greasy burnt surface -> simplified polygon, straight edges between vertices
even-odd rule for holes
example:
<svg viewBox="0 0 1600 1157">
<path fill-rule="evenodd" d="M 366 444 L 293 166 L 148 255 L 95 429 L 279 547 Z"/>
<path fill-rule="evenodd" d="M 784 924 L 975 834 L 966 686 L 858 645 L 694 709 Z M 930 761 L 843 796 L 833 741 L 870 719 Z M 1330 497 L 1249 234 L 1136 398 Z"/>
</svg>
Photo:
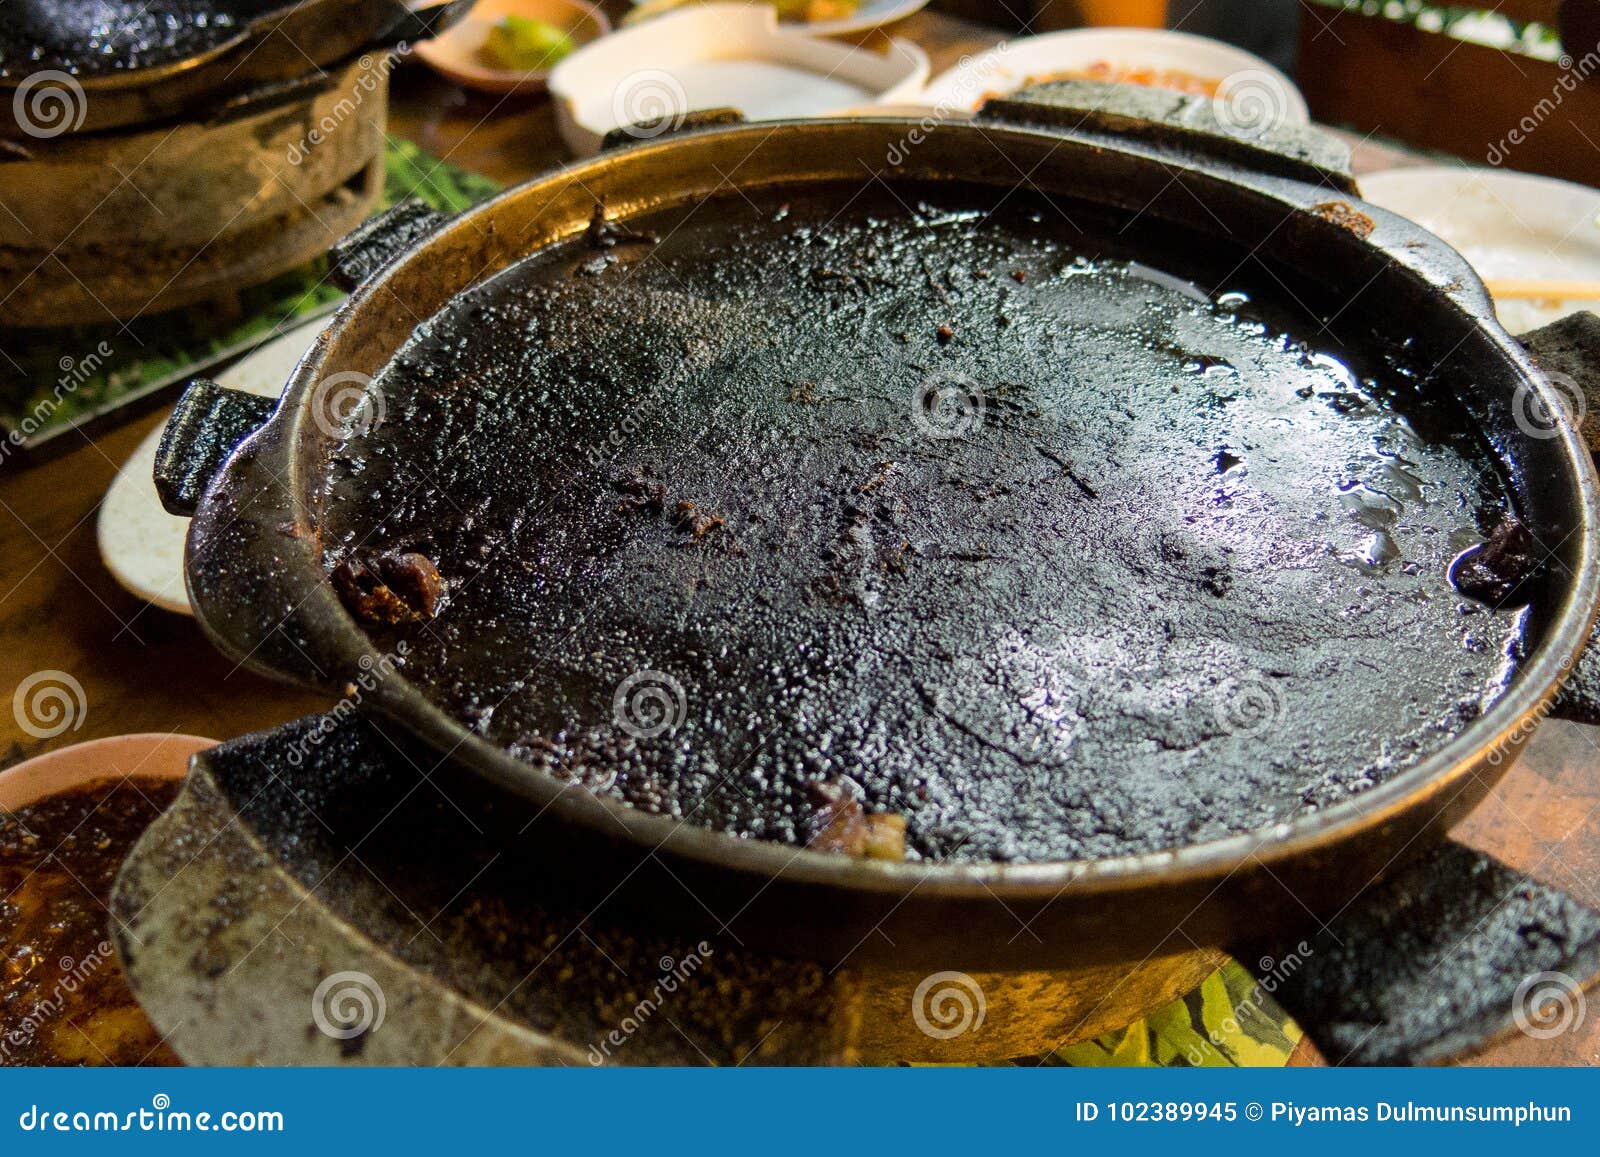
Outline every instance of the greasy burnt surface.
<svg viewBox="0 0 1600 1157">
<path fill-rule="evenodd" d="M 20 79 L 37 70 L 56 69 L 84 77 L 165 65 L 208 50 L 232 38 L 253 19 L 293 7 L 292 0 L 154 0 L 149 4 L 126 0 L 7 0 L 0 14 L 0 75 Z"/>
<path fill-rule="evenodd" d="M 1512 1029 L 1510 1010 L 1537 1023 L 1537 981 L 1560 975 L 1567 985 L 1593 976 L 1600 965 L 1600 914 L 1561 892 L 1464 846 L 1447 844 L 1436 852 L 1403 868 L 1309 939 L 1294 946 L 1262 945 L 1263 961 L 1279 960 L 1275 993 L 1300 1023 L 1312 1027 L 1318 1045 L 1331 1064 L 1388 1065 L 1438 1063 Z"/>
<path fill-rule="evenodd" d="M 358 717 L 340 720 L 320 716 L 231 742 L 211 756 L 210 768 L 229 806 L 206 821 L 222 826 L 229 816 L 322 904 L 400 959 L 496 1013 L 588 1050 L 591 1062 L 608 1059 L 630 1064 L 681 1062 L 686 1051 L 697 1050 L 711 1063 L 731 1065 L 773 1057 L 800 1063 L 837 1063 L 839 1005 L 849 1000 L 849 980 L 817 964 L 780 959 L 740 948 L 727 938 L 702 946 L 700 935 L 715 935 L 715 922 L 692 935 L 635 928 L 604 904 L 621 876 L 598 875 L 582 902 L 561 896 L 549 864 L 528 856 L 528 844 L 549 845 L 549 825 L 532 806 L 466 782 L 417 791 L 415 752 L 398 754 L 393 740 L 379 737 Z M 259 865 L 242 860 L 226 875 L 238 884 L 227 902 L 195 913 L 193 932 L 179 943 L 196 946 L 190 967 L 215 975 L 233 966 L 254 944 L 239 945 L 228 930 L 231 918 L 259 901 Z M 230 846 L 203 831 L 183 859 L 198 855 L 201 845 Z M 640 1009 L 646 999 L 668 1007 Z M 607 1038 L 622 1027 L 627 1041 Z"/>
<path fill-rule="evenodd" d="M 858 787 L 867 811 L 904 813 L 911 857 L 1038 860 L 1166 848 L 1274 822 L 1367 789 L 1457 734 L 1501 689 L 1523 617 L 1461 598 L 1447 583 L 1450 560 L 1501 520 L 1508 500 L 1484 450 L 1436 376 L 1425 396 L 1405 348 L 1367 339 L 1364 358 L 1339 348 L 1297 300 L 1350 323 L 1358 312 L 1281 289 L 1275 275 L 1157 231 L 986 189 L 870 187 L 728 199 L 630 224 L 661 239 L 576 240 L 465 294 L 420 330 L 379 378 L 385 419 L 334 455 L 325 525 L 330 569 L 352 551 L 419 551 L 436 561 L 449 587 L 437 619 L 398 628 L 411 647 L 405 672 L 460 720 L 534 764 L 645 808 L 741 835 L 803 843 L 817 833 L 818 783 Z"/>
</svg>

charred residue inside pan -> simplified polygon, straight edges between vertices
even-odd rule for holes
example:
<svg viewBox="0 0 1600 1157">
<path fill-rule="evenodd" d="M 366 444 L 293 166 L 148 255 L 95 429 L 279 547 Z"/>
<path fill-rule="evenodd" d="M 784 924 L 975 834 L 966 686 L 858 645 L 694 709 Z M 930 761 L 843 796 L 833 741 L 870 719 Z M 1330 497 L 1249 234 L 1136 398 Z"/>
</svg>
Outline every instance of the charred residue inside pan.
<svg viewBox="0 0 1600 1157">
<path fill-rule="evenodd" d="M 1443 745 L 1504 689 L 1526 628 L 1531 587 L 1492 608 L 1451 588 L 1450 560 L 1488 535 L 1510 508 L 1505 485 L 1446 382 L 1423 381 L 1402 342 L 1341 348 L 1319 318 L 1360 315 L 1251 262 L 1164 230 L 1016 191 L 880 184 L 730 196 L 603 230 L 540 254 L 459 297 L 419 330 L 377 379 L 373 403 L 332 458 L 323 521 L 328 565 L 391 566 L 407 551 L 436 563 L 446 589 L 429 616 L 370 628 L 378 647 L 405 645 L 405 675 L 470 728 L 540 768 L 642 808 L 741 836 L 894 855 L 848 828 L 860 814 L 904 816 L 908 857 L 973 861 L 1069 859 L 1165 848 L 1271 824 L 1361 793 Z"/>
</svg>

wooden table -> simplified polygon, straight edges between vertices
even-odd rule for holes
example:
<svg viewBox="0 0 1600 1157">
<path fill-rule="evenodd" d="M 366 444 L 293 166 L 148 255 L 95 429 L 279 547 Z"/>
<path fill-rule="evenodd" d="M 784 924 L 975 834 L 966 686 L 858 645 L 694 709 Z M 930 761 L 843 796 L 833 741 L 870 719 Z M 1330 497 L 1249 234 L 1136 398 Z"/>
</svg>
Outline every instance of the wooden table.
<svg viewBox="0 0 1600 1157">
<path fill-rule="evenodd" d="M 209 645 L 193 621 L 149 607 L 117 586 L 99 560 L 95 525 L 99 501 L 121 463 L 145 435 L 165 418 L 162 413 L 137 420 L 46 463 L 25 469 L 13 461 L 0 466 L 0 696 L 6 700 L 27 676 L 43 670 L 66 671 L 84 688 L 87 709 L 76 728 L 51 739 L 35 739 L 20 728 L 12 711 L 0 706 L 0 768 L 63 745 L 103 736 L 137 732 L 179 732 L 222 739 L 269 727 L 331 706 L 331 698 L 290 688 L 235 668 Z M 1600 730 L 1549 723 L 1538 735 L 1527 756 L 1461 833 L 1471 843 L 1600 907 L 1600 774 Z M 564 160 L 548 105 L 538 98 L 492 98 L 462 93 L 417 66 L 397 72 L 391 129 L 456 164 L 511 183 Z M 1000 39 L 995 31 L 935 13 L 922 13 L 894 29 L 926 47 L 936 72 Z M 1600 1063 L 1600 1008 L 1594 1008 L 1584 1031 L 1551 1041 L 1516 1040 L 1485 1057 L 1489 1063 Z M 1369 168 L 1395 158 L 1368 151 L 1361 160 Z"/>
</svg>

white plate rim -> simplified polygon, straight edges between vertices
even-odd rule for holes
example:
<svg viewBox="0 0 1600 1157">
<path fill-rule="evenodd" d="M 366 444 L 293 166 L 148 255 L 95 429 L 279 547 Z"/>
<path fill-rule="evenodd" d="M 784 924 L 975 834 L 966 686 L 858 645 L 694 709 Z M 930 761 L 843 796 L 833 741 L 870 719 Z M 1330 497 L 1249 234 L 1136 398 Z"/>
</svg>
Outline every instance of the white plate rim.
<svg viewBox="0 0 1600 1157">
<path fill-rule="evenodd" d="M 158 424 L 128 455 L 107 488 L 96 516 L 97 549 L 102 561 L 116 582 L 131 594 L 160 609 L 184 616 L 192 615 L 179 562 L 177 596 L 169 595 L 167 586 L 155 587 L 124 554 L 125 549 L 112 522 L 130 506 L 149 510 L 163 533 L 171 533 L 169 519 L 181 523 L 186 538 L 188 519 L 177 519 L 162 510 L 149 469 L 166 423 Z M 216 376 L 217 384 L 267 396 L 261 389 L 250 389 L 249 371 L 263 362 L 287 362 L 291 353 L 296 364 L 330 321 L 326 317 L 300 324 L 267 341 Z M 285 369 L 278 390 L 285 389 L 292 375 Z"/>
<path fill-rule="evenodd" d="M 835 74 L 843 72 L 864 90 L 865 99 L 849 109 L 918 101 L 929 76 L 930 61 L 922 48 L 905 38 L 889 37 L 883 52 L 803 31 L 782 31 L 771 7 L 727 1 L 680 7 L 651 21 L 627 27 L 587 45 L 560 61 L 547 81 L 559 132 L 572 154 L 582 157 L 597 154 L 605 134 L 613 129 L 616 95 L 634 80 L 641 89 L 668 89 L 674 82 L 672 68 L 687 61 L 723 60 L 749 49 L 765 57 Z M 613 95 L 612 117 L 595 117 L 592 93 L 610 91 Z M 845 109 L 830 109 L 809 115 L 816 117 L 839 115 Z"/>
<path fill-rule="evenodd" d="M 1060 56 L 1062 69 L 1071 67 L 1085 51 L 1098 55 L 1110 51 L 1098 45 L 1138 45 L 1141 41 L 1153 46 L 1184 47 L 1228 58 L 1236 65 L 1232 72 L 1259 71 L 1269 75 L 1291 101 L 1285 112 L 1286 122 L 1302 126 L 1311 124 L 1310 111 L 1303 94 L 1288 75 L 1263 58 L 1240 47 L 1198 34 L 1170 29 L 1097 27 L 1055 31 L 1004 41 L 983 52 L 967 57 L 934 77 L 924 89 L 923 100 L 934 107 L 957 100 L 960 94 L 944 91 L 953 88 L 968 70 L 980 70 L 1020 50 L 1024 55 Z"/>
<path fill-rule="evenodd" d="M 1481 278 L 1491 281 L 1498 277 L 1579 276 L 1600 276 L 1600 190 L 1572 181 L 1514 170 L 1464 164 L 1400 166 L 1365 175 L 1360 181 L 1362 195 L 1368 201 L 1419 224 L 1462 253 Z M 1555 205 L 1563 201 L 1575 207 L 1571 219 L 1562 214 L 1561 220 L 1588 220 L 1596 226 L 1581 254 L 1571 239 L 1576 229 L 1570 229 L 1556 244 L 1574 244 L 1574 249 L 1565 263 L 1559 250 L 1545 246 L 1550 271 L 1543 275 L 1527 268 L 1542 263 L 1528 243 L 1546 236 L 1536 227 L 1549 221 Z M 1541 327 L 1578 309 L 1595 307 L 1594 300 L 1574 298 L 1541 303 L 1503 299 L 1495 304 L 1503 323 L 1515 333 Z M 1471 183 L 1490 193 L 1493 204 L 1478 201 L 1476 209 L 1506 218 L 1505 262 L 1496 259 L 1494 233 L 1479 220 L 1457 225 L 1448 215 L 1448 206 Z M 1537 205 L 1524 219 L 1513 206 Z M 1438 211 L 1412 214 L 1419 204 Z"/>
</svg>

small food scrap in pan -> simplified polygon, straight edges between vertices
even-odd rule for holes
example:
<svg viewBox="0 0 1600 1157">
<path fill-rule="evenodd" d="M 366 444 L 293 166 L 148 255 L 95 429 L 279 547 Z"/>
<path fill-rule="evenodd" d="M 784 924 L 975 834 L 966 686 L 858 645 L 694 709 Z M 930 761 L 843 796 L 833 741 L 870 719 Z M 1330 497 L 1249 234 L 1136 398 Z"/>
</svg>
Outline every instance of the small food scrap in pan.
<svg viewBox="0 0 1600 1157">
<path fill-rule="evenodd" d="M 623 496 L 614 509 L 618 513 L 659 513 L 665 509 L 667 495 L 665 485 L 651 476 L 646 468 L 636 467 L 632 472 L 614 480 L 611 486 Z"/>
<path fill-rule="evenodd" d="M 433 618 L 437 615 L 446 585 L 435 564 L 424 555 L 416 552 L 392 552 L 365 559 L 351 554 L 332 573 L 333 581 L 343 603 L 352 614 L 364 621 L 391 625 Z"/>
<path fill-rule="evenodd" d="M 712 531 L 726 525 L 725 519 L 719 515 L 703 513 L 692 502 L 685 500 L 677 503 L 675 510 L 678 528 L 688 532 L 696 539 L 702 538 Z"/>
<path fill-rule="evenodd" d="M 1495 607 L 1504 604 L 1515 595 L 1520 603 L 1531 601 L 1532 593 L 1524 585 L 1538 567 L 1534 539 L 1526 527 L 1514 514 L 1507 514 L 1491 533 L 1487 541 L 1462 553 L 1452 564 L 1449 577 L 1452 584 L 1464 595 Z"/>
<path fill-rule="evenodd" d="M 1341 201 L 1330 201 L 1316 205 L 1312 211 L 1318 216 L 1362 238 L 1366 238 L 1374 232 L 1376 225 L 1372 218 L 1356 210 L 1348 203 Z"/>
<path fill-rule="evenodd" d="M 585 238 L 592 249 L 607 249 L 623 243 L 638 243 L 653 244 L 658 241 L 658 235 L 651 231 L 637 231 L 620 222 L 608 218 L 604 204 L 598 201 L 591 215 L 590 221 L 585 231 Z"/>
<path fill-rule="evenodd" d="M 867 814 L 859 799 L 860 787 L 846 776 L 839 780 L 819 782 L 810 786 L 811 798 L 817 809 L 813 819 L 814 833 L 806 845 L 812 850 L 879 860 L 905 860 L 907 817 L 891 813 Z"/>
</svg>

